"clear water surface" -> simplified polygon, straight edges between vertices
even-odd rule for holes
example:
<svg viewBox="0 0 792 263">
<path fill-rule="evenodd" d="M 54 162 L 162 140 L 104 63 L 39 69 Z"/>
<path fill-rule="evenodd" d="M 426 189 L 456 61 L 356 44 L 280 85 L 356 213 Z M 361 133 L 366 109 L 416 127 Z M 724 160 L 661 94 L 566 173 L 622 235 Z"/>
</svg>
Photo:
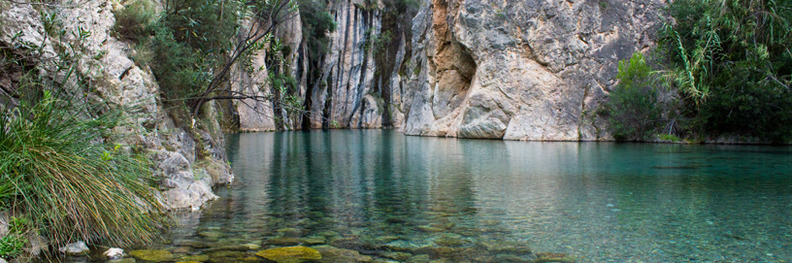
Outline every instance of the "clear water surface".
<svg viewBox="0 0 792 263">
<path fill-rule="evenodd" d="M 228 155 L 237 178 L 231 187 L 217 190 L 220 198 L 200 213 L 180 216 L 181 226 L 173 230 L 168 248 L 177 253 L 200 254 L 212 251 L 212 247 L 251 243 L 267 247 L 294 242 L 331 245 L 360 252 L 382 262 L 449 259 L 445 262 L 516 262 L 533 260 L 537 253 L 563 253 L 581 262 L 792 262 L 792 147 L 643 144 L 528 142 L 409 137 L 387 130 L 326 131 L 228 134 Z"/>
</svg>

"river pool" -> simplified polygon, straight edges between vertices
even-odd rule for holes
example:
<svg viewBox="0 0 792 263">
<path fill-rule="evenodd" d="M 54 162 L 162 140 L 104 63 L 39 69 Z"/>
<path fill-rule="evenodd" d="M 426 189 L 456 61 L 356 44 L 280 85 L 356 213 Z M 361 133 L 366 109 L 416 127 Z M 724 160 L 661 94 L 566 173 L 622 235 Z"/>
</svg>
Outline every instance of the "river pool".
<svg viewBox="0 0 792 263">
<path fill-rule="evenodd" d="M 792 147 L 607 143 L 527 142 L 410 137 L 388 130 L 340 130 L 326 131 L 228 134 L 227 139 L 228 155 L 237 179 L 230 187 L 217 190 L 220 199 L 201 212 L 179 215 L 180 226 L 173 230 L 165 248 L 179 255 L 209 255 L 207 260 L 252 261 L 254 252 L 272 247 L 298 245 L 331 248 L 348 261 L 401 262 L 529 262 L 541 256 L 581 262 L 792 262 Z M 249 249 L 229 249 L 225 255 L 219 248 L 245 244 Z"/>
</svg>

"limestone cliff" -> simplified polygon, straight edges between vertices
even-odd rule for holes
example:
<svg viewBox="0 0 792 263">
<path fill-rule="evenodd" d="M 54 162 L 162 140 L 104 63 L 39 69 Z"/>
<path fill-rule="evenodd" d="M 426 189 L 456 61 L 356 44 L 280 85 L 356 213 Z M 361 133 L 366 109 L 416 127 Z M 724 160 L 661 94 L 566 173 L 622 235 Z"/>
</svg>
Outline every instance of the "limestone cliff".
<svg viewBox="0 0 792 263">
<path fill-rule="evenodd" d="M 312 87 L 310 111 L 310 127 L 315 128 L 329 127 L 348 128 L 381 128 L 381 118 L 379 114 L 383 106 L 381 101 L 376 99 L 376 95 L 371 93 L 371 86 L 375 71 L 374 50 L 370 44 L 372 37 L 380 34 L 380 19 L 379 6 L 363 1 L 340 0 L 331 2 L 328 6 L 330 14 L 334 17 L 337 28 L 334 32 L 330 33 L 330 50 L 325 59 L 322 68 L 322 75 L 316 86 Z"/>
<path fill-rule="evenodd" d="M 163 198 L 172 209 L 197 209 L 207 201 L 216 198 L 211 189 L 213 185 L 229 183 L 234 179 L 225 157 L 223 136 L 220 130 L 213 104 L 208 105 L 207 119 L 198 121 L 194 128 L 187 129 L 176 126 L 172 117 L 164 110 L 157 83 L 148 65 L 138 65 L 130 58 L 136 55 L 133 44 L 116 38 L 112 29 L 115 22 L 114 12 L 125 7 L 116 1 L 71 1 L 61 4 L 42 4 L 37 1 L 2 1 L 0 6 L 0 46 L 4 52 L 33 55 L 37 59 L 26 66 L 39 66 L 44 77 L 52 71 L 42 62 L 60 60 L 65 53 L 76 59 L 74 69 L 76 74 L 92 88 L 85 93 L 86 99 L 114 107 L 132 107 L 133 111 L 126 112 L 131 120 L 123 126 L 116 128 L 109 140 L 122 145 L 128 150 L 132 148 L 141 149 L 154 161 L 153 173 L 159 177 Z M 20 73 L 21 68 L 4 68 L 0 76 L 3 92 L 7 94 L 13 93 L 19 88 L 14 81 Z"/>
<path fill-rule="evenodd" d="M 402 1 L 340 1 L 329 1 L 328 8 L 337 25 L 337 30 L 330 34 L 330 50 L 321 67 L 322 77 L 305 94 L 310 118 L 304 128 L 366 128 L 397 127 L 406 134 L 413 135 L 520 140 L 608 140 L 612 138 L 605 130 L 606 121 L 594 114 L 613 86 L 618 61 L 654 45 L 650 37 L 659 26 L 660 18 L 659 11 L 666 4 L 664 0 L 640 1 L 550 1 L 424 0 L 412 21 L 398 21 L 384 6 Z"/>
<path fill-rule="evenodd" d="M 438 136 L 516 140 L 583 141 L 612 139 L 606 130 L 606 121 L 595 114 L 615 83 L 617 63 L 637 51 L 644 51 L 654 44 L 651 37 L 660 24 L 660 12 L 666 0 L 630 1 L 548 1 L 428 0 L 420 1 L 417 15 L 388 6 L 411 1 L 389 1 L 336 0 L 328 2 L 327 9 L 338 27 L 329 36 L 329 52 L 318 67 L 322 74 L 317 81 L 305 81 L 305 45 L 296 41 L 301 34 L 293 22 L 279 36 L 295 48 L 289 61 L 293 78 L 300 80 L 298 94 L 304 98 L 307 117 L 283 122 L 277 126 L 275 119 L 289 119 L 273 105 L 248 104 L 259 110 L 258 116 L 240 112 L 241 122 L 258 123 L 252 130 L 267 130 L 305 128 L 369 128 L 396 127 L 408 135 Z M 413 19 L 404 21 L 395 18 L 406 13 Z"/>
<path fill-rule="evenodd" d="M 652 45 L 651 35 L 658 25 L 660 8 L 666 4 L 662 0 L 642 1 L 546 1 L 426 0 L 413 22 L 413 52 L 409 62 L 416 67 L 407 82 L 401 110 L 407 115 L 401 129 L 407 134 L 416 135 L 517 140 L 556 140 L 569 141 L 610 139 L 609 135 L 601 129 L 605 122 L 593 114 L 613 86 L 618 61 Z"/>
</svg>

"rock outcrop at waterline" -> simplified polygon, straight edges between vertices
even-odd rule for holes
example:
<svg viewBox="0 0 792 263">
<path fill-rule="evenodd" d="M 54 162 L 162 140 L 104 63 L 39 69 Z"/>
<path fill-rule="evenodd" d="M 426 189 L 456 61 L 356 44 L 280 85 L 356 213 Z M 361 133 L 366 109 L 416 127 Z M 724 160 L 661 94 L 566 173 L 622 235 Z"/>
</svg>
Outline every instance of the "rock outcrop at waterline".
<svg viewBox="0 0 792 263">
<path fill-rule="evenodd" d="M 594 114 L 614 82 L 618 60 L 629 57 L 633 52 L 645 49 L 654 44 L 650 37 L 659 24 L 659 12 L 665 1 L 492 1 L 470 0 L 464 1 L 426 0 L 413 22 L 413 55 L 409 63 L 418 67 L 405 85 L 407 90 L 401 109 L 407 115 L 401 129 L 405 134 L 415 135 L 518 140 L 594 140 L 609 139 L 609 135 L 603 131 L 604 121 Z"/>
</svg>

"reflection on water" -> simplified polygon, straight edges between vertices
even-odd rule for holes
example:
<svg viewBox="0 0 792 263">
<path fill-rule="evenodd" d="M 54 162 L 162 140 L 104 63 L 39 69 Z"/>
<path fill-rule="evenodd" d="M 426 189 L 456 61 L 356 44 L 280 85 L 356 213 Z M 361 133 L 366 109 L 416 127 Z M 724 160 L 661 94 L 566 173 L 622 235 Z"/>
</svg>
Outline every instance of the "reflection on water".
<svg viewBox="0 0 792 263">
<path fill-rule="evenodd" d="M 185 254 L 204 254 L 218 246 L 240 244 L 254 244 L 266 247 L 295 244 L 310 245 L 327 244 L 360 252 L 379 260 L 415 261 L 429 259 L 448 258 L 454 262 L 517 262 L 531 260 L 540 252 L 563 253 L 577 257 L 578 262 L 673 262 L 696 261 L 779 262 L 792 258 L 792 151 L 784 147 L 674 145 L 591 143 L 541 143 L 406 137 L 392 131 L 353 131 L 254 133 L 228 135 L 228 153 L 237 179 L 230 188 L 219 190 L 220 199 L 212 203 L 198 218 L 185 216 L 185 225 L 172 233 L 173 240 L 168 249 Z"/>
</svg>

